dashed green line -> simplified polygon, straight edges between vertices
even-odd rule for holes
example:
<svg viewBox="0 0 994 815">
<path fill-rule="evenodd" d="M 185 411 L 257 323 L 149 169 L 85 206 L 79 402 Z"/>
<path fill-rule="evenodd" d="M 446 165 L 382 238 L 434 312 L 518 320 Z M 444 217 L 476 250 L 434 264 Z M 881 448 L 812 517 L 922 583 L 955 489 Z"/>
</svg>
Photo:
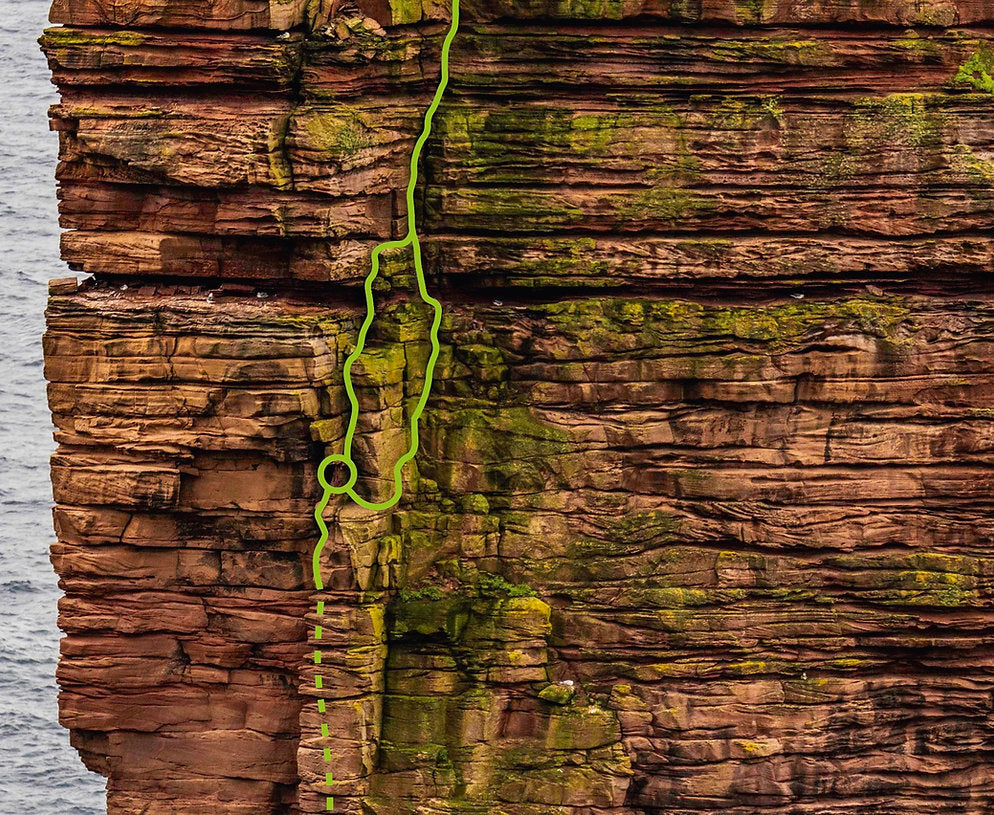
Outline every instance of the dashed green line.
<svg viewBox="0 0 994 815">
<path fill-rule="evenodd" d="M 320 568 L 320 557 L 329 535 L 323 515 L 332 495 L 347 495 L 359 506 L 372 510 L 390 509 L 398 503 L 402 494 L 402 472 L 404 467 L 417 453 L 419 446 L 419 422 L 429 397 L 440 348 L 438 335 L 442 314 L 442 304 L 427 292 L 421 247 L 417 231 L 414 196 L 418 180 L 418 164 L 425 144 L 431 133 L 433 120 L 449 82 L 449 58 L 451 46 L 459 28 L 459 0 L 452 0 L 452 20 L 442 46 L 440 80 L 424 119 L 424 126 L 412 152 L 406 198 L 407 208 L 407 233 L 403 239 L 381 243 L 374 248 L 371 255 L 371 269 L 364 282 L 366 315 L 358 334 L 355 348 L 346 360 L 343 370 L 344 385 L 351 405 L 351 414 L 345 438 L 344 453 L 326 456 L 319 466 L 317 475 L 324 492 L 313 513 L 321 534 L 312 554 L 312 569 L 315 588 L 319 591 L 324 589 Z M 356 493 L 354 488 L 358 478 L 358 469 L 352 457 L 352 446 L 358 421 L 359 405 L 351 378 L 352 367 L 364 350 L 367 336 L 375 317 L 373 285 L 379 273 L 381 255 L 384 251 L 403 248 L 412 247 L 418 290 L 421 299 L 433 309 L 434 315 L 429 334 L 431 350 L 427 363 L 422 393 L 411 414 L 410 446 L 395 465 L 393 473 L 394 491 L 386 501 L 372 503 Z M 349 472 L 348 482 L 339 486 L 331 485 L 327 479 L 327 468 L 335 464 L 344 464 Z M 325 603 L 317 601 L 318 624 L 314 627 L 314 640 L 322 640 Z M 331 749 L 325 745 L 322 758 L 327 765 L 332 761 Z M 322 721 L 320 728 L 322 739 L 329 739 L 329 725 Z M 326 699 L 319 696 L 317 709 L 322 715 L 326 713 Z M 313 656 L 314 666 L 320 666 L 322 661 L 321 649 L 316 649 Z M 323 676 L 318 673 L 315 677 L 315 689 L 323 690 Z M 333 772 L 325 770 L 325 786 L 332 786 Z M 326 800 L 326 812 L 334 809 L 334 798 L 329 796 Z"/>
</svg>

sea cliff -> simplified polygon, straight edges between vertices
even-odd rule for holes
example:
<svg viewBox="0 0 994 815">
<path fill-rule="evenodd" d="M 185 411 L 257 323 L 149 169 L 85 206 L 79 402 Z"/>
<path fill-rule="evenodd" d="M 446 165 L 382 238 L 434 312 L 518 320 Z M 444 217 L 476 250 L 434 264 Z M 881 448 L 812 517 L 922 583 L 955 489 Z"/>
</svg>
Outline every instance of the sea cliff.
<svg viewBox="0 0 994 815">
<path fill-rule="evenodd" d="M 63 100 L 51 112 L 62 143 L 58 172 L 65 261 L 88 279 L 53 283 L 44 351 L 58 450 L 52 462 L 57 539 L 51 554 L 63 588 L 60 716 L 88 767 L 107 776 L 110 815 L 283 815 L 337 811 L 343 815 L 986 814 L 993 800 L 994 488 L 994 37 L 994 0 L 463 0 L 448 89 L 425 150 L 415 205 L 430 290 L 445 306 L 435 381 L 400 505 L 378 513 L 332 498 L 318 593 L 310 576 L 321 459 L 341 451 L 349 410 L 341 371 L 364 315 L 361 288 L 373 246 L 404 234 L 410 153 L 438 78 L 448 0 L 56 0 L 43 44 Z M 414 293 L 409 251 L 386 254 L 369 346 L 352 372 L 362 410 L 355 445 L 364 496 L 384 497 L 424 380 L 430 315 Z"/>
</svg>

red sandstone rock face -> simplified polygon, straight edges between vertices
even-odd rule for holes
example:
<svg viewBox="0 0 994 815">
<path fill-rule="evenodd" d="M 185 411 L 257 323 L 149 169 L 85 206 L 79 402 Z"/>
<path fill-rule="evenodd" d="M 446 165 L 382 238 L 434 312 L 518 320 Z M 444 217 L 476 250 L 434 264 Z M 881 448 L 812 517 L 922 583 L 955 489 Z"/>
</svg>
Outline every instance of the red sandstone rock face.
<svg viewBox="0 0 994 815">
<path fill-rule="evenodd" d="M 402 505 L 383 514 L 332 501 L 320 594 L 310 582 L 318 462 L 341 447 L 347 416 L 341 369 L 361 319 L 359 290 L 373 245 L 403 232 L 408 157 L 435 82 L 448 2 L 264 2 L 58 0 L 44 45 L 63 96 L 52 117 L 63 141 L 59 174 L 66 261 L 97 276 L 77 291 L 54 287 L 44 348 L 57 438 L 53 561 L 63 583 L 60 715 L 87 764 L 107 776 L 109 813 L 315 813 L 327 810 L 368 815 L 680 815 L 694 813 L 988 813 L 994 798 L 991 661 L 994 408 L 992 257 L 994 75 L 994 4 L 983 0 L 826 0 L 822 2 L 465 0 L 449 90 L 425 154 L 417 204 L 432 289 L 447 307 L 435 385 Z M 412 301 L 409 257 L 386 256 L 372 344 L 357 366 L 361 491 L 381 498 L 425 376 L 427 318 Z M 321 647 L 326 713 L 317 712 L 312 651 Z M 326 603 L 319 643 L 315 601 Z"/>
</svg>

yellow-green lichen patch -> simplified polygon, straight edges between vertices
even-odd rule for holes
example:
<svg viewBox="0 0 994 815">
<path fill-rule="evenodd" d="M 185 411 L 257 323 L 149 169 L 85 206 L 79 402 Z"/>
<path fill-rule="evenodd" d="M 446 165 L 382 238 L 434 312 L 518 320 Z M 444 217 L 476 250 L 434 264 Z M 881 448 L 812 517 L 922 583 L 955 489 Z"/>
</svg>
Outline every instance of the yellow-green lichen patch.
<svg viewBox="0 0 994 815">
<path fill-rule="evenodd" d="M 751 677 L 768 675 L 791 676 L 803 675 L 805 665 L 778 658 L 752 659 L 728 662 L 712 659 L 679 659 L 635 667 L 634 676 L 643 681 L 657 681 L 662 678 L 685 677 L 709 677 L 726 676 Z"/>
<path fill-rule="evenodd" d="M 716 210 L 716 202 L 688 188 L 681 179 L 687 177 L 682 172 L 663 169 L 653 169 L 645 173 L 649 188 L 618 201 L 617 215 L 619 223 L 633 225 L 659 220 L 671 223 Z"/>
<path fill-rule="evenodd" d="M 584 238 L 549 239 L 527 252 L 514 265 L 513 273 L 524 278 L 527 285 L 539 286 L 560 285 L 572 278 L 582 278 L 585 285 L 594 287 L 611 285 L 611 263 L 606 259 L 604 250 L 599 250 L 596 239 Z"/>
<path fill-rule="evenodd" d="M 862 97 L 854 102 L 852 111 L 846 117 L 844 132 L 847 147 L 856 150 L 867 150 L 873 147 L 896 144 L 916 148 L 935 147 L 941 143 L 943 130 L 947 117 L 940 107 L 940 100 L 936 97 L 918 93 L 906 93 L 877 97 Z"/>
<path fill-rule="evenodd" d="M 99 47 L 104 48 L 120 47 L 124 48 L 140 46 L 148 40 L 147 35 L 134 31 L 120 31 L 95 33 L 87 30 L 67 27 L 53 27 L 45 30 L 43 37 L 43 45 L 47 48 Z"/>
<path fill-rule="evenodd" d="M 766 3 L 765 0 L 734 0 L 734 4 L 736 15 L 736 21 L 740 24 L 753 24 L 765 22 L 764 16 Z"/>
<path fill-rule="evenodd" d="M 982 576 L 994 572 L 990 559 L 936 552 L 920 552 L 912 554 L 877 555 L 872 558 L 857 554 L 838 555 L 831 559 L 830 564 L 846 570 L 852 595 L 861 599 L 888 605 L 951 607 L 973 606 L 981 602 Z"/>
<path fill-rule="evenodd" d="M 637 110 L 572 110 L 561 106 L 533 105 L 510 109 L 503 107 L 482 110 L 458 102 L 440 110 L 439 131 L 447 147 L 463 156 L 452 171 L 481 181 L 521 186 L 549 180 L 550 158 L 556 158 L 555 164 L 582 165 L 597 173 L 606 167 L 677 170 L 685 167 L 688 157 L 683 119 L 674 109 L 657 101 L 651 107 Z"/>
<path fill-rule="evenodd" d="M 495 225 L 505 224 L 517 228 L 523 222 L 535 227 L 564 226 L 575 226 L 585 218 L 585 211 L 564 195 L 546 190 L 513 190 L 506 188 L 492 188 L 480 187 L 465 196 L 466 214 L 491 216 Z"/>
<path fill-rule="evenodd" d="M 617 551 L 618 546 L 626 547 L 634 545 L 642 547 L 655 546 L 662 542 L 671 540 L 680 527 L 680 520 L 671 514 L 655 510 L 629 514 L 611 523 L 607 528 L 608 545 L 611 551 Z"/>
<path fill-rule="evenodd" d="M 391 18 L 390 23 L 393 25 L 404 25 L 416 23 L 421 21 L 424 15 L 423 0 L 388 0 Z"/>
<path fill-rule="evenodd" d="M 311 109 L 301 114 L 303 127 L 315 147 L 324 152 L 333 160 L 340 161 L 351 158 L 372 144 L 370 130 L 360 109 L 347 105 L 341 104 L 330 108 Z"/>
<path fill-rule="evenodd" d="M 708 43 L 709 55 L 716 60 L 740 63 L 744 61 L 765 62 L 791 66 L 815 66 L 832 64 L 835 54 L 827 41 L 810 38 L 802 39 L 795 37 L 757 37 L 743 40 L 717 39 Z"/>
<path fill-rule="evenodd" d="M 974 605 L 978 603 L 977 581 L 973 576 L 949 572 L 915 571 L 898 572 L 895 582 L 899 588 L 882 592 L 882 602 L 889 604 L 921 606 L 958 607 Z"/>
<path fill-rule="evenodd" d="M 732 746 L 746 758 L 764 758 L 784 752 L 782 746 L 777 739 L 771 739 L 760 741 L 737 739 L 732 742 Z"/>
<path fill-rule="evenodd" d="M 911 163 L 921 169 L 927 168 L 937 152 L 942 151 L 949 122 L 942 97 L 932 95 L 907 93 L 876 97 L 862 97 L 855 100 L 843 120 L 843 144 L 840 149 L 834 149 L 818 162 L 814 184 L 819 187 L 848 186 L 853 179 L 862 176 L 874 176 L 880 172 L 880 161 L 887 161 L 906 170 L 909 152 Z M 829 217 L 836 218 L 836 213 L 828 212 Z"/>
<path fill-rule="evenodd" d="M 973 199 L 986 204 L 989 199 L 989 192 L 994 185 L 994 159 L 978 155 L 972 148 L 965 144 L 958 144 L 954 146 L 950 162 L 952 169 L 967 181 L 967 191 Z"/>
<path fill-rule="evenodd" d="M 915 61 L 941 61 L 943 54 L 943 48 L 931 38 L 919 35 L 916 31 L 909 31 L 907 35 L 893 41 L 893 45 L 901 54 L 906 55 Z"/>
<path fill-rule="evenodd" d="M 777 96 L 751 97 L 727 96 L 720 98 L 716 106 L 709 108 L 706 118 L 711 127 L 718 130 L 737 131 L 756 131 L 772 123 L 778 126 L 785 122 L 785 114 L 781 98 Z M 702 102 L 709 97 L 695 97 L 695 101 Z"/>
<path fill-rule="evenodd" d="M 765 306 L 739 307 L 714 307 L 683 300 L 636 300 L 604 297 L 554 303 L 541 307 L 545 316 L 581 350 L 611 348 L 618 351 L 672 345 L 684 346 L 691 341 L 698 350 L 726 338 L 757 343 L 776 351 L 796 346 L 805 340 L 830 332 L 856 332 L 894 341 L 903 340 L 915 327 L 906 304 L 901 298 L 856 298 L 841 300 L 808 300 Z"/>
<path fill-rule="evenodd" d="M 509 407 L 499 410 L 469 408 L 453 411 L 433 411 L 426 415 L 426 430 L 440 436 L 442 452 L 446 461 L 465 463 L 457 469 L 446 469 L 438 474 L 440 483 L 444 480 L 447 488 L 456 492 L 466 491 L 504 494 L 548 488 L 550 481 L 560 481 L 556 474 L 575 451 L 567 433 L 539 420 L 530 409 L 523 407 Z"/>
</svg>

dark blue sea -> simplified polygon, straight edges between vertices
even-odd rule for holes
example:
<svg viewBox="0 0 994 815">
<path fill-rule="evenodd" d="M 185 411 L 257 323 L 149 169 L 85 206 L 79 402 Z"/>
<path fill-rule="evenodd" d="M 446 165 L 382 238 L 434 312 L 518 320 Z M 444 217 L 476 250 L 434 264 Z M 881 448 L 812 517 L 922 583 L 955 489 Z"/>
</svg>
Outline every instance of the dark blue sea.
<svg viewBox="0 0 994 815">
<path fill-rule="evenodd" d="M 57 691 L 54 677 L 60 634 L 56 625 L 58 586 L 47 555 L 53 536 L 48 461 L 53 448 L 52 428 L 46 405 L 41 346 L 47 279 L 70 274 L 59 257 L 54 175 L 58 137 L 47 129 L 47 107 L 57 99 L 36 41 L 47 22 L 48 0 L 0 0 L 0 177 L 0 814 L 9 815 L 94 815 L 105 812 L 103 779 L 86 771 L 57 720 Z"/>
</svg>

